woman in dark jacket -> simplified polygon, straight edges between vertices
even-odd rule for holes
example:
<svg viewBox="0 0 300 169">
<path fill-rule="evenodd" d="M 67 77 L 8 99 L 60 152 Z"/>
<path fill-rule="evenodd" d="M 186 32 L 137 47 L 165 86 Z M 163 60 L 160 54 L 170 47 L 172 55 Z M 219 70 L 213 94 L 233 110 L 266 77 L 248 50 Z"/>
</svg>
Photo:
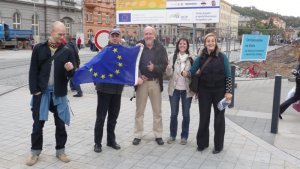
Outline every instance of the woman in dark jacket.
<svg viewBox="0 0 300 169">
<path fill-rule="evenodd" d="M 197 139 L 198 151 L 202 151 L 209 146 L 209 127 L 211 110 L 211 106 L 213 105 L 214 113 L 214 128 L 215 132 L 214 141 L 214 146 L 213 155 L 222 151 L 224 142 L 225 126 L 225 118 L 224 116 L 225 110 L 219 110 L 217 106 L 220 101 L 224 98 L 228 101 L 232 99 L 232 85 L 229 61 L 225 55 L 219 51 L 217 44 L 217 37 L 212 33 L 210 33 L 205 36 L 204 41 L 204 48 L 201 53 L 200 57 L 196 59 L 190 71 L 182 71 L 183 76 L 191 76 L 195 74 L 200 67 L 201 70 L 203 65 L 209 58 L 209 60 L 205 68 L 203 68 L 201 76 L 199 77 L 198 96 L 200 116 L 199 126 L 197 135 Z"/>
</svg>

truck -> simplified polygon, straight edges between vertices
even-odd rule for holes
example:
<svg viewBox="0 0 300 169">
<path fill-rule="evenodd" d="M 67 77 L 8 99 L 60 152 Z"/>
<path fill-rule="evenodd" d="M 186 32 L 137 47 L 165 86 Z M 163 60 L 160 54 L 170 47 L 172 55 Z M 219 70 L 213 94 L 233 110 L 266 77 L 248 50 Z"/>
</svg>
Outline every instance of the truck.
<svg viewBox="0 0 300 169">
<path fill-rule="evenodd" d="M 21 49 L 24 48 L 29 48 L 29 45 L 33 39 L 32 38 L 33 32 L 32 30 L 28 30 L 12 29 L 6 24 L 4 23 L 0 23 L 0 49 L 3 48 L 13 47 Z"/>
</svg>

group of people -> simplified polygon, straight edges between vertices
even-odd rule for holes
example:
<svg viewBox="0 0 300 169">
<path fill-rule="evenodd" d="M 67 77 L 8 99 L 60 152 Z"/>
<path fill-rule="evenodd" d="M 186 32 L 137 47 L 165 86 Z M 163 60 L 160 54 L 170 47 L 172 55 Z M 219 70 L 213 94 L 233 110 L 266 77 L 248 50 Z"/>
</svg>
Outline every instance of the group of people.
<svg viewBox="0 0 300 169">
<path fill-rule="evenodd" d="M 181 98 L 182 106 L 182 112 L 183 118 L 180 144 L 184 145 L 188 143 L 190 116 L 190 109 L 192 97 L 196 94 L 199 101 L 199 126 L 197 136 L 198 151 L 202 151 L 209 146 L 209 128 L 211 109 L 212 104 L 215 112 L 214 124 L 215 130 L 214 147 L 213 154 L 221 152 L 223 148 L 225 129 L 225 110 L 219 110 L 217 107 L 218 102 L 224 98 L 231 101 L 232 95 L 232 89 L 230 67 L 227 57 L 222 53 L 218 47 L 215 35 L 211 33 L 207 34 L 204 39 L 204 48 L 199 56 L 194 60 L 189 51 L 189 43 L 187 39 L 183 38 L 178 40 L 174 54 L 169 57 L 166 50 L 163 46 L 156 38 L 156 29 L 150 26 L 144 28 L 144 39 L 136 43 L 143 48 L 139 65 L 139 72 L 138 85 L 135 86 L 136 96 L 136 109 L 135 116 L 133 145 L 138 145 L 142 142 L 144 127 L 144 115 L 148 97 L 150 100 L 153 113 L 153 131 L 155 139 L 158 145 L 163 145 L 162 102 L 161 92 L 163 91 L 163 78 L 164 72 L 170 78 L 169 82 L 168 91 L 171 109 L 170 120 L 170 133 L 167 143 L 171 144 L 176 141 L 178 126 L 179 103 Z M 52 25 L 49 39 L 45 42 L 37 44 L 33 51 L 31 61 L 29 75 L 29 86 L 32 97 L 31 106 L 33 121 L 33 127 L 31 137 L 31 152 L 26 164 L 30 166 L 36 163 L 42 150 L 43 142 L 43 127 L 48 118 L 48 111 L 53 112 L 56 128 L 55 134 L 56 142 L 56 155 L 58 159 L 64 162 L 71 161 L 65 153 L 65 146 L 67 139 L 67 134 L 65 126 L 70 124 L 70 114 L 68 106 L 67 93 L 67 83 L 72 77 L 76 68 L 80 65 L 76 60 L 75 54 L 70 45 L 64 43 L 65 34 L 66 28 L 62 22 L 57 21 Z M 107 121 L 107 146 L 117 150 L 122 149 L 116 140 L 115 130 L 121 105 L 121 97 L 124 85 L 114 84 L 96 83 L 95 88 L 97 92 L 97 102 L 96 119 L 94 131 L 94 151 L 98 153 L 102 151 L 102 145 L 103 129 L 106 116 L 108 116 Z M 205 64 L 207 65 L 199 78 L 199 92 L 194 94 L 189 88 L 190 79 Z M 109 33 L 109 46 L 117 44 L 121 44 L 121 31 L 117 28 L 113 28 Z"/>
</svg>

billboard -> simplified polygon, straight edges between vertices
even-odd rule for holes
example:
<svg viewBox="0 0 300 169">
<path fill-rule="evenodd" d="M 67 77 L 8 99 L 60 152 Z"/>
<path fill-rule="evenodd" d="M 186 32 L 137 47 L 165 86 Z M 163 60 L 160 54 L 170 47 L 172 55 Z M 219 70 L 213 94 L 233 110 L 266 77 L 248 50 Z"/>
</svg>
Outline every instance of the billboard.
<svg viewBox="0 0 300 169">
<path fill-rule="evenodd" d="M 219 21 L 220 0 L 150 0 L 116 0 L 116 24 L 152 24 L 191 23 L 218 23 Z"/>
</svg>

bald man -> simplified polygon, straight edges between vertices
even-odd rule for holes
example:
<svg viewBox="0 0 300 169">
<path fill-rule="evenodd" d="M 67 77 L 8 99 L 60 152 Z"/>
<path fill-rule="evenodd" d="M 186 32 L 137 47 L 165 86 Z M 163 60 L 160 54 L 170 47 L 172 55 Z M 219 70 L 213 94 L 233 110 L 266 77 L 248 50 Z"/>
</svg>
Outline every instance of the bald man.
<svg viewBox="0 0 300 169">
<path fill-rule="evenodd" d="M 48 40 L 35 46 L 33 50 L 31 60 L 29 72 L 29 85 L 30 93 L 32 94 L 31 107 L 33 122 L 33 127 L 31 137 L 31 153 L 26 163 L 28 166 L 32 166 L 37 162 L 43 146 L 43 128 L 45 123 L 48 119 L 48 114 L 50 110 L 53 113 L 56 127 L 55 133 L 56 145 L 55 147 L 56 151 L 56 155 L 58 159 L 66 163 L 70 161 L 65 152 L 65 146 L 67 139 L 67 135 L 65 125 L 70 123 L 70 114 L 67 101 L 67 88 L 68 80 L 73 76 L 74 70 L 73 63 L 74 65 L 74 55 L 71 50 L 64 44 L 64 40 L 66 29 L 65 25 L 61 22 L 57 21 L 52 24 L 50 31 L 50 36 Z"/>
<path fill-rule="evenodd" d="M 153 113 L 153 131 L 156 141 L 158 145 L 163 145 L 164 143 L 162 136 L 163 127 L 162 122 L 162 115 L 161 106 L 162 102 L 161 97 L 161 93 L 163 90 L 163 74 L 166 68 L 168 63 L 168 59 L 166 49 L 155 39 L 156 35 L 156 30 L 152 27 L 148 26 L 144 28 L 144 39 L 139 43 L 144 45 L 144 49 L 141 56 L 140 60 L 139 69 L 140 75 L 139 80 L 139 84 L 136 91 L 136 109 L 135 120 L 134 133 L 135 137 L 132 143 L 134 145 L 138 145 L 140 142 L 143 135 L 144 123 L 144 113 L 147 102 L 148 96 L 151 102 Z"/>
</svg>

